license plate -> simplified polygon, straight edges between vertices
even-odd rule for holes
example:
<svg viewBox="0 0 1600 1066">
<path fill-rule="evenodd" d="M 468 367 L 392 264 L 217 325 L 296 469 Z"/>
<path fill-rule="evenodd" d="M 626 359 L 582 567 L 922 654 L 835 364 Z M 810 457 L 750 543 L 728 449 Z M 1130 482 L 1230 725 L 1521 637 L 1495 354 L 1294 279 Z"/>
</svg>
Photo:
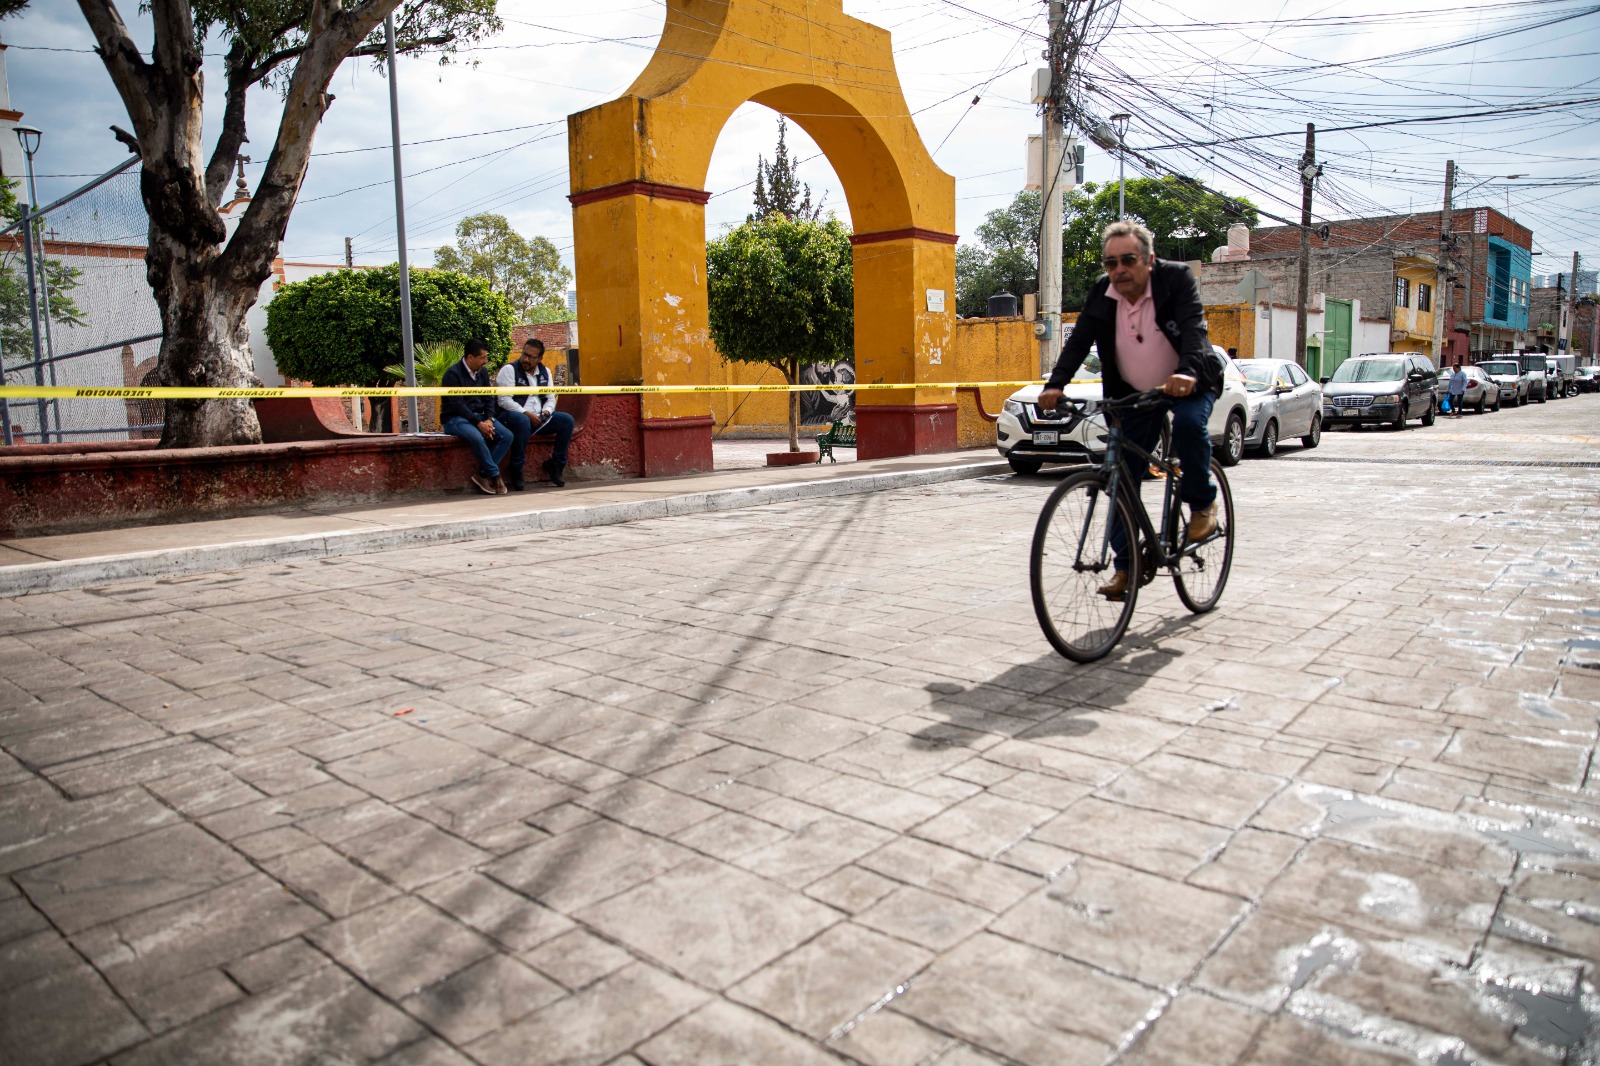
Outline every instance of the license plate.
<svg viewBox="0 0 1600 1066">
<path fill-rule="evenodd" d="M 1048 445 L 1053 446 L 1059 444 L 1059 431 L 1055 430 L 1036 430 L 1033 435 L 1033 443 L 1037 445 Z"/>
</svg>

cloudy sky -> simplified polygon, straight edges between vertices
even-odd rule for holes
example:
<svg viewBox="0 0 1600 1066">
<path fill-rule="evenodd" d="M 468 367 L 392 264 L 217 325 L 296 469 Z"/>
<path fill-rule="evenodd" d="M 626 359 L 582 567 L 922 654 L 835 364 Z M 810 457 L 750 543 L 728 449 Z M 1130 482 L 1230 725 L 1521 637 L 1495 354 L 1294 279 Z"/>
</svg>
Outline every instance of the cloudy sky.
<svg viewBox="0 0 1600 1066">
<path fill-rule="evenodd" d="M 1382 0 L 1202 0 L 1179 8 L 1163 0 L 1134 0 L 1102 9 L 1110 28 L 1086 58 L 1085 108 L 1102 115 L 1125 109 L 1136 115 L 1127 142 L 1170 168 L 1278 214 L 1298 215 L 1299 189 L 1294 171 L 1306 121 L 1315 122 L 1326 171 L 1317 192 L 1317 221 L 1436 208 L 1442 197 L 1445 160 L 1456 159 L 1468 205 L 1505 209 L 1535 232 L 1535 273 L 1567 268 L 1574 249 L 1600 267 L 1600 75 L 1600 8 L 1579 0 L 1516 0 L 1460 6 L 1437 0 L 1398 10 Z M 505 32 L 443 67 L 434 58 L 401 59 L 399 78 L 412 261 L 426 265 L 462 216 L 483 210 L 506 214 L 521 233 L 546 235 L 571 259 L 565 116 L 621 94 L 646 63 L 663 24 L 663 0 L 595 0 L 596 7 L 549 0 L 500 0 Z M 966 235 L 1022 186 L 1025 137 L 1039 129 L 1027 82 L 1044 43 L 1045 5 L 1017 0 L 845 0 L 849 14 L 891 29 L 906 99 L 938 163 L 957 178 L 958 231 Z M 35 0 L 28 12 L 3 24 L 12 105 L 46 133 L 38 163 L 43 200 L 126 158 L 106 127 L 128 123 L 72 0 Z M 337 261 L 349 236 L 359 263 L 391 262 L 396 257 L 386 81 L 366 62 L 350 61 L 334 79 L 335 103 L 317 138 L 315 159 L 283 249 L 291 260 Z M 757 156 L 774 147 L 776 115 L 748 104 L 723 131 L 709 175 L 708 232 L 743 220 Z M 790 145 L 814 191 L 848 221 L 847 205 L 829 166 L 802 132 L 790 127 Z M 278 100 L 264 91 L 252 100 L 253 151 L 264 161 Z M 1115 179 L 1116 160 L 1090 147 L 1087 180 Z M 122 14 L 147 41 L 148 22 L 129 1 Z M 220 59 L 207 65 L 211 84 L 221 84 Z M 220 113 L 220 94 L 208 103 L 208 116 Z"/>
</svg>

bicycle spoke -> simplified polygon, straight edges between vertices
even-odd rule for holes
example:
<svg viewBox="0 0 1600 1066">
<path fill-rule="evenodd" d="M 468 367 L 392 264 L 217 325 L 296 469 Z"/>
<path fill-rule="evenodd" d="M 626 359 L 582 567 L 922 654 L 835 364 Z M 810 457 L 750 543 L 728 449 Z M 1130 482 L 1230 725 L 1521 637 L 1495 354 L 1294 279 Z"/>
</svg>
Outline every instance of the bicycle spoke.
<svg viewBox="0 0 1600 1066">
<path fill-rule="evenodd" d="M 1191 612 L 1204 613 L 1214 608 L 1219 601 L 1230 572 L 1234 541 L 1234 513 L 1230 487 L 1220 465 L 1214 461 L 1212 467 L 1213 478 L 1217 485 L 1217 532 L 1193 544 L 1186 544 L 1173 565 L 1175 587 L 1180 599 Z M 1175 514 L 1171 531 L 1181 542 L 1185 524 L 1180 514 Z"/>
<path fill-rule="evenodd" d="M 1115 573 L 1111 543 L 1111 519 L 1114 514 L 1129 520 L 1125 501 L 1112 501 L 1099 474 L 1076 474 L 1056 490 L 1046 504 L 1035 532 L 1030 578 L 1036 614 L 1047 639 L 1063 654 L 1079 662 L 1102 657 L 1120 638 L 1130 618 L 1137 590 L 1137 559 L 1131 559 L 1130 587 L 1124 600 L 1112 601 L 1099 594 L 1098 589 L 1113 580 Z"/>
</svg>

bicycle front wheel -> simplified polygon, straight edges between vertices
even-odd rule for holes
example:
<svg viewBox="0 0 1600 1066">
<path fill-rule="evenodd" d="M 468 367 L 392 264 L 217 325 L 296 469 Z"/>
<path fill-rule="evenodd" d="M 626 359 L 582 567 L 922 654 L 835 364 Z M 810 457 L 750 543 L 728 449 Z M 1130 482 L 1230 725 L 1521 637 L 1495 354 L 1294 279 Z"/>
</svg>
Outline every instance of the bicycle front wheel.
<svg viewBox="0 0 1600 1066">
<path fill-rule="evenodd" d="M 1217 486 L 1217 531 L 1192 549 L 1187 544 L 1173 567 L 1173 576 L 1178 597 L 1191 612 L 1198 614 L 1210 612 L 1219 601 L 1231 570 L 1235 536 L 1233 503 L 1229 484 L 1220 464 L 1214 459 L 1211 465 L 1212 477 Z M 1186 522 L 1181 513 L 1183 508 L 1174 508 L 1173 515 L 1175 528 L 1169 531 L 1170 543 L 1183 544 Z"/>
<path fill-rule="evenodd" d="M 1122 637 L 1131 619 L 1140 583 L 1140 557 L 1136 546 L 1130 547 L 1127 589 L 1121 600 L 1106 599 L 1097 589 L 1113 579 L 1115 572 L 1110 542 L 1110 525 L 1115 514 L 1131 539 L 1139 535 L 1126 498 L 1111 499 L 1104 476 L 1096 472 L 1082 472 L 1067 479 L 1050 494 L 1038 519 L 1031 550 L 1030 583 L 1034 609 L 1043 633 L 1059 654 L 1079 663 L 1093 662 L 1107 654 Z"/>
</svg>

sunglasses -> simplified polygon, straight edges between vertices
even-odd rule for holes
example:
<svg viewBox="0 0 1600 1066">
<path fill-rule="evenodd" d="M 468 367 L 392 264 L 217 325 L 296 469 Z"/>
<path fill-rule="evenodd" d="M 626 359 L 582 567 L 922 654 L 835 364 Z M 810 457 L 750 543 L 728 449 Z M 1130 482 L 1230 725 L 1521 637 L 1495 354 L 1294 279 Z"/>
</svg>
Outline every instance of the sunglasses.
<svg viewBox="0 0 1600 1066">
<path fill-rule="evenodd" d="M 1144 257 L 1137 253 L 1125 253 L 1120 256 L 1107 256 L 1102 259 L 1102 265 L 1108 271 L 1116 268 L 1119 264 L 1126 268 L 1130 268 L 1142 261 Z"/>
</svg>

